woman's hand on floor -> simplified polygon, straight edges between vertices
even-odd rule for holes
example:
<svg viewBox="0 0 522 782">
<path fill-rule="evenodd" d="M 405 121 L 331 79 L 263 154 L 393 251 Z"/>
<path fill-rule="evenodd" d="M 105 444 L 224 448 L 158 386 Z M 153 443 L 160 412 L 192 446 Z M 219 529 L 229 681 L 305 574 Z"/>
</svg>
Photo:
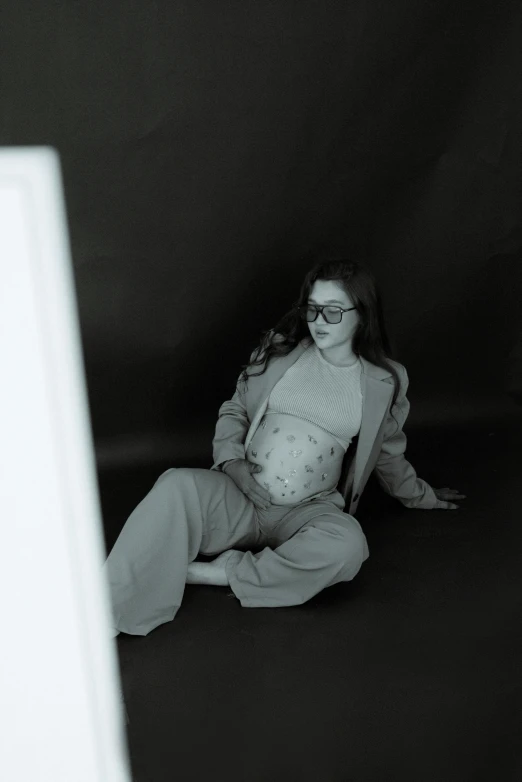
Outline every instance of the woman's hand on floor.
<svg viewBox="0 0 522 782">
<path fill-rule="evenodd" d="M 231 462 L 225 466 L 225 472 L 236 484 L 241 491 L 253 502 L 256 507 L 263 509 L 267 509 L 270 505 L 270 495 L 268 491 L 258 484 L 252 476 L 253 471 L 257 473 L 262 471 L 262 466 L 243 459 L 238 459 Z"/>
<path fill-rule="evenodd" d="M 438 502 L 434 509 L 459 509 L 458 505 L 454 504 L 453 500 L 465 499 L 467 495 L 460 494 L 458 490 L 454 490 L 446 487 L 445 488 L 433 490 L 437 498 Z"/>
</svg>

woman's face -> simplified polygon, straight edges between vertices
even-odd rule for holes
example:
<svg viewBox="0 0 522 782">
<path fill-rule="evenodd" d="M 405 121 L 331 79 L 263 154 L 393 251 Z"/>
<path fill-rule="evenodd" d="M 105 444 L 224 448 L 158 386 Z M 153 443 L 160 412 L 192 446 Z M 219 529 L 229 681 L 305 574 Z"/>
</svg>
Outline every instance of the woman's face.
<svg viewBox="0 0 522 782">
<path fill-rule="evenodd" d="M 357 310 L 342 313 L 342 322 L 334 324 L 326 322 L 322 313 L 318 314 L 315 321 L 307 323 L 312 337 L 319 348 L 322 350 L 345 345 L 351 346 L 351 342 L 359 321 L 359 316 Z M 338 283 L 331 281 L 317 280 L 312 286 L 308 300 L 308 304 L 325 305 L 330 305 L 347 309 L 354 306 L 352 300 Z"/>
</svg>

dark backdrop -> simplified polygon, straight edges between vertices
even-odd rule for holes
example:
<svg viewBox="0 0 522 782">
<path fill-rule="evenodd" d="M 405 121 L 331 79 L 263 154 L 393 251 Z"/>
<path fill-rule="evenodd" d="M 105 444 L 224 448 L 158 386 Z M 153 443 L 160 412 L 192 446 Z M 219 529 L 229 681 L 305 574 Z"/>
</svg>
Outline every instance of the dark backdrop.
<svg viewBox="0 0 522 782">
<path fill-rule="evenodd" d="M 50 144 L 58 149 L 62 161 L 94 434 L 101 465 L 168 456 L 191 459 L 191 447 L 207 462 L 218 406 L 232 394 L 237 374 L 261 335 L 294 300 L 303 274 L 315 254 L 348 254 L 366 261 L 378 275 L 396 356 L 410 371 L 411 425 L 516 415 L 515 392 L 519 382 L 520 216 L 521 44 L 518 1 L 394 0 L 240 2 L 207 0 L 90 0 L 44 3 L 34 0 L 3 8 L 1 144 Z"/>
</svg>

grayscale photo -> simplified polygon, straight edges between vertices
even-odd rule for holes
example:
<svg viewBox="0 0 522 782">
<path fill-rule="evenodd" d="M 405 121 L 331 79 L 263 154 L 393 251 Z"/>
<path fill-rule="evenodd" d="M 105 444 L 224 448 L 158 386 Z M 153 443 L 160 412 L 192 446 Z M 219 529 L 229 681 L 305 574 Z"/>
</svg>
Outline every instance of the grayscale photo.
<svg viewBox="0 0 522 782">
<path fill-rule="evenodd" d="M 522 778 L 522 543 L 520 497 L 522 478 L 522 7 L 514 0 L 477 2 L 260 0 L 256 2 L 75 0 L 40 3 L 8 3 L 3 15 L 0 193 L 3 491 L 6 566 L 2 591 L 6 637 L 4 706 L 5 780 L 95 782 L 519 782 Z"/>
</svg>

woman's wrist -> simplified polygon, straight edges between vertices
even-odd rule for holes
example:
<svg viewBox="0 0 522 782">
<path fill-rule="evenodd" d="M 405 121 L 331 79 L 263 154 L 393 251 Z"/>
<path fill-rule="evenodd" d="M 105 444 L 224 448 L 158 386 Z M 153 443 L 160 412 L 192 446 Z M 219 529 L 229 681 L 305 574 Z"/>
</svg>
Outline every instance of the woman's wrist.
<svg viewBox="0 0 522 782">
<path fill-rule="evenodd" d="M 226 474 L 228 467 L 232 464 L 240 460 L 239 458 L 235 458 L 237 459 L 228 460 L 224 462 L 221 466 L 221 471 L 225 473 Z"/>
</svg>

